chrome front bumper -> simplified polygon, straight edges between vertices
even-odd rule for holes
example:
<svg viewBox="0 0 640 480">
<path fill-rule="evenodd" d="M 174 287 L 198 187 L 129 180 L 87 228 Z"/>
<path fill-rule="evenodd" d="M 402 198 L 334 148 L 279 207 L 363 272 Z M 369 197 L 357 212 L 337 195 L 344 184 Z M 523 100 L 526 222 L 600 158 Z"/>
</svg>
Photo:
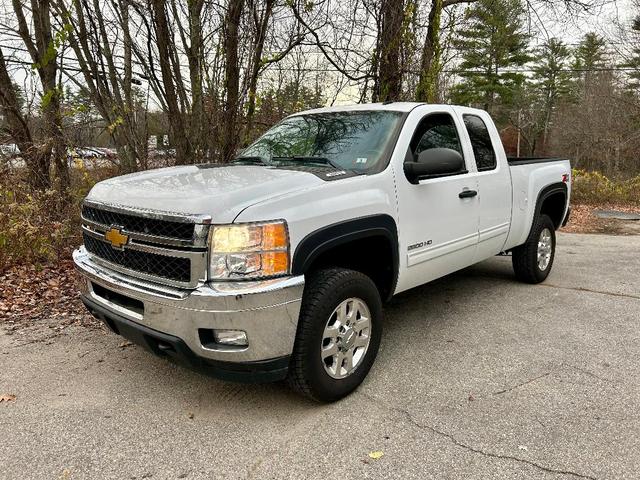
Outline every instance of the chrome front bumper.
<svg viewBox="0 0 640 480">
<path fill-rule="evenodd" d="M 253 282 L 231 282 L 207 284 L 193 290 L 181 289 L 155 284 L 113 271 L 93 261 L 82 246 L 72 254 L 75 264 L 83 277 L 82 294 L 85 301 L 132 323 L 182 340 L 197 357 L 220 362 L 255 362 L 289 356 L 293 350 L 304 284 L 304 276 L 289 277 Z M 249 346 L 230 346 L 208 343 L 203 345 L 198 329 L 225 329 L 246 331 Z M 141 302 L 143 306 L 142 312 L 112 302 L 94 292 L 94 283 L 107 290 Z"/>
</svg>

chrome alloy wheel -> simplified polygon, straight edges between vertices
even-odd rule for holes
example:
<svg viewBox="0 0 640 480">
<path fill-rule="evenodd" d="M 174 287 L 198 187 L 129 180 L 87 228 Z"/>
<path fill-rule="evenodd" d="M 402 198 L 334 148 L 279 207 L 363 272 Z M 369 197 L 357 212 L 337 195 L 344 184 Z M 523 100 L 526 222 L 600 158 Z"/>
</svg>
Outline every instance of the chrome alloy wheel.
<svg viewBox="0 0 640 480">
<path fill-rule="evenodd" d="M 550 231 L 548 228 L 544 228 L 541 233 L 539 239 L 538 243 L 537 256 L 537 260 L 538 266 L 541 271 L 545 271 L 549 265 L 551 259 L 552 251 L 552 236 Z"/>
<path fill-rule="evenodd" d="M 369 346 L 371 335 L 371 315 L 369 309 L 364 301 L 358 298 L 348 298 L 339 304 L 330 316 L 324 330 L 321 351 L 321 357 L 325 370 L 330 377 L 337 379 L 342 379 L 353 373 L 362 362 Z"/>
</svg>

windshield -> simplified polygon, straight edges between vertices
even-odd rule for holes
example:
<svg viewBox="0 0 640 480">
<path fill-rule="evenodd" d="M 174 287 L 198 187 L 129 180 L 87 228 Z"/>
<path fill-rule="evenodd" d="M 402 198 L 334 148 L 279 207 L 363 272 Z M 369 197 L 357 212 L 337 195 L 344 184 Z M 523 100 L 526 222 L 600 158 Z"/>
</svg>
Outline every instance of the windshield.
<svg viewBox="0 0 640 480">
<path fill-rule="evenodd" d="M 384 160 L 385 154 L 402 116 L 402 112 L 386 111 L 360 111 L 356 112 L 337 112 L 302 115 L 287 118 L 269 130 L 253 144 L 243 151 L 238 160 L 244 159 L 258 161 L 268 164 L 278 164 L 284 162 L 292 162 L 341 168 L 347 170 L 365 171 L 380 167 L 379 163 Z"/>
</svg>

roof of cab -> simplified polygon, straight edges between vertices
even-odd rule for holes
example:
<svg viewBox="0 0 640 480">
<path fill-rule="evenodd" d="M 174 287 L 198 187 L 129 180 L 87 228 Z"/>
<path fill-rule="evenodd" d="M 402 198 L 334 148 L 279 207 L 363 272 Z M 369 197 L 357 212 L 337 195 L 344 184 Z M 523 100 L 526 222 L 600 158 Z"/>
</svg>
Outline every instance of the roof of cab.
<svg viewBox="0 0 640 480">
<path fill-rule="evenodd" d="M 389 111 L 408 112 L 420 105 L 424 105 L 424 103 L 416 102 L 386 102 L 384 103 L 373 103 L 361 104 L 345 105 L 325 107 L 303 111 L 293 114 L 296 115 L 311 114 L 335 112 L 366 111 Z"/>
<path fill-rule="evenodd" d="M 390 111 L 407 113 L 419 106 L 429 106 L 432 110 L 447 109 L 452 108 L 460 113 L 467 113 L 478 114 L 485 111 L 469 107 L 446 104 L 431 104 L 419 102 L 387 102 L 383 103 L 370 103 L 334 106 L 318 108 L 295 113 L 290 116 L 325 113 L 340 112 L 373 111 Z"/>
</svg>

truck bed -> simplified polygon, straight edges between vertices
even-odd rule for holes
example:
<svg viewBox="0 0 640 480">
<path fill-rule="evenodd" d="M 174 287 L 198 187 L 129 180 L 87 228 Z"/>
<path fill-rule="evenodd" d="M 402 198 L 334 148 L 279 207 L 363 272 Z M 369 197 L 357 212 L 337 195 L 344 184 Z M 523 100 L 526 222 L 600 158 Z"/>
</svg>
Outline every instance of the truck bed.
<svg viewBox="0 0 640 480">
<path fill-rule="evenodd" d="M 518 165 L 529 164 L 544 163 L 568 160 L 563 158 L 557 157 L 507 157 L 508 164 L 514 166 Z"/>
</svg>

